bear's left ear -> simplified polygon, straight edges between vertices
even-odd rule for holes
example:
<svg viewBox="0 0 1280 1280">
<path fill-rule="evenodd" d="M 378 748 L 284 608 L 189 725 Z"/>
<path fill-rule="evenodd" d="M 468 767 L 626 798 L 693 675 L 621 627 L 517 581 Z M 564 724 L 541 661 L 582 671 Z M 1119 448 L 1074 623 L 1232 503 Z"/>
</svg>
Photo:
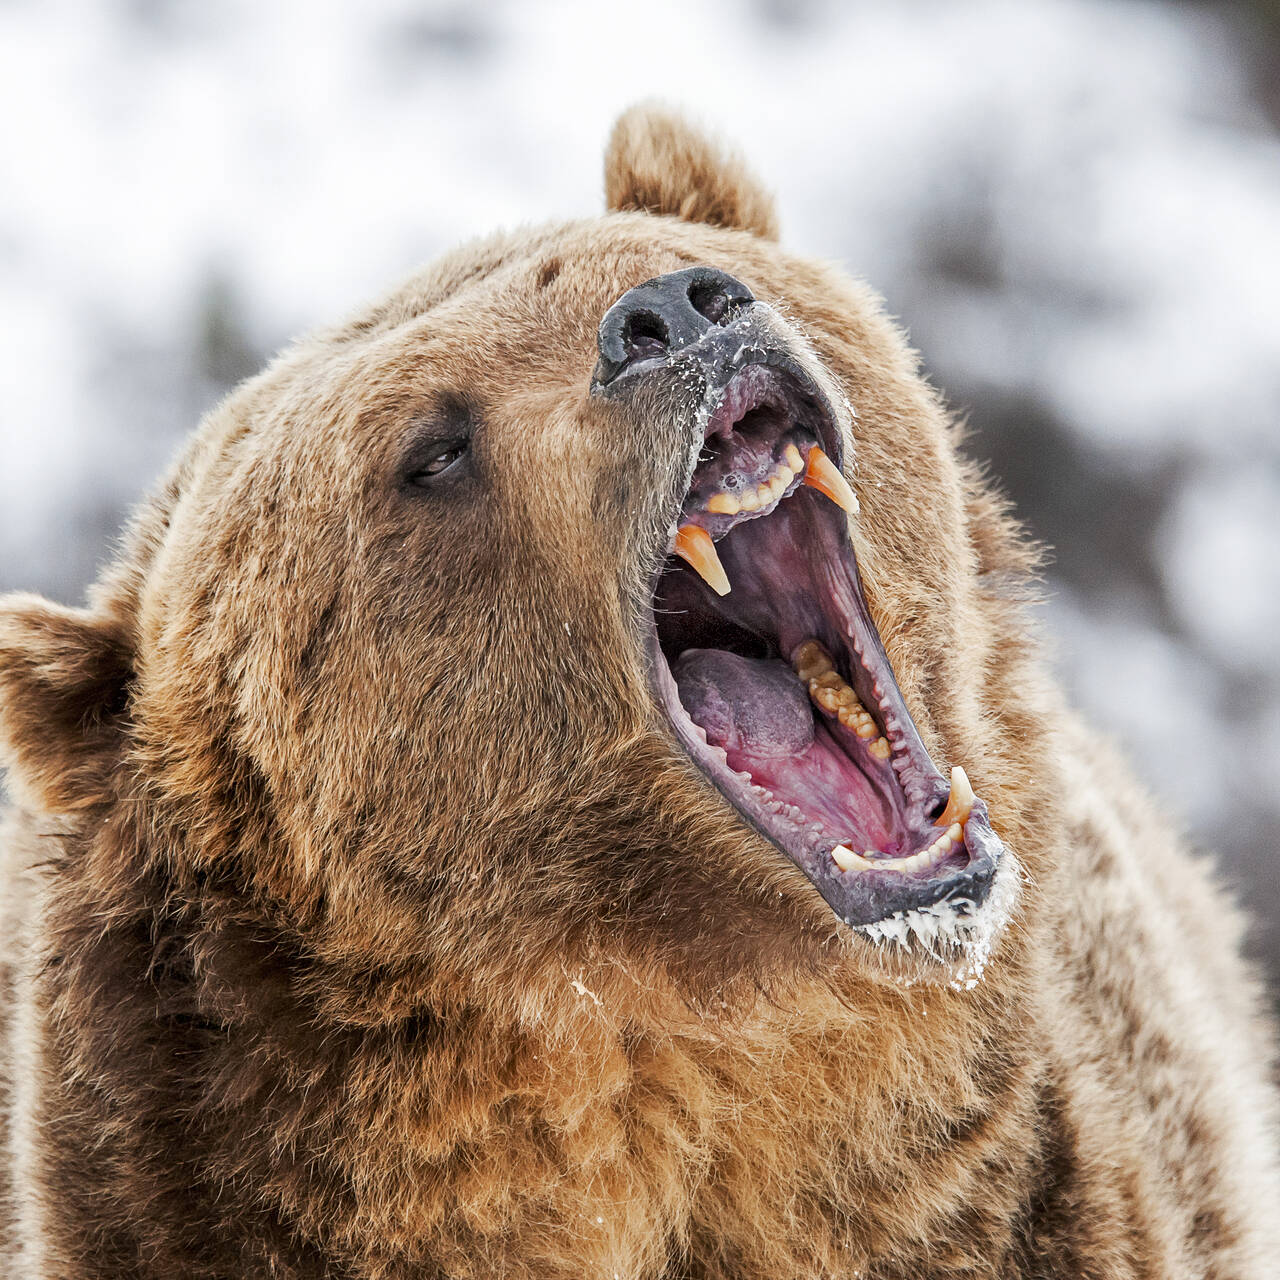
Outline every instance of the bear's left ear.
<svg viewBox="0 0 1280 1280">
<path fill-rule="evenodd" d="M 737 157 L 727 153 L 673 112 L 649 103 L 630 108 L 615 123 L 605 155 L 605 189 L 607 208 L 612 211 L 641 211 L 748 231 L 767 239 L 778 239 L 776 215 L 771 197 Z"/>
<path fill-rule="evenodd" d="M 133 676 L 132 646 L 121 622 L 83 610 L 65 608 L 29 594 L 0 597 L 0 760 L 11 772 L 16 791 L 28 802 L 54 813 L 69 813 L 105 800 L 109 792 L 110 774 L 121 752 L 129 689 Z"/>
</svg>

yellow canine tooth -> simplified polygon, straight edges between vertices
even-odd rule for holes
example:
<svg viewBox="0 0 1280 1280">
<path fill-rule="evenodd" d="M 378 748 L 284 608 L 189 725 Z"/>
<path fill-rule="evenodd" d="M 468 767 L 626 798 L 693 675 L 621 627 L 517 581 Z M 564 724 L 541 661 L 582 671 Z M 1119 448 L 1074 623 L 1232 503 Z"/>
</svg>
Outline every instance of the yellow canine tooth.
<svg viewBox="0 0 1280 1280">
<path fill-rule="evenodd" d="M 859 508 L 857 498 L 842 473 L 819 447 L 815 446 L 809 450 L 804 485 L 815 488 L 851 515 L 856 514 Z"/>
<path fill-rule="evenodd" d="M 951 791 L 946 805 L 941 814 L 935 821 L 936 826 L 949 827 L 955 824 L 962 826 L 969 816 L 976 797 L 963 768 L 957 765 L 951 770 Z"/>
<path fill-rule="evenodd" d="M 715 549 L 713 540 L 708 532 L 700 526 L 686 523 L 678 528 L 674 548 L 675 553 L 688 563 L 719 596 L 727 595 L 731 588 L 727 575 Z"/>
<path fill-rule="evenodd" d="M 739 501 L 728 492 L 716 492 L 707 503 L 707 509 L 710 513 L 730 515 L 737 514 L 741 508 Z"/>
</svg>

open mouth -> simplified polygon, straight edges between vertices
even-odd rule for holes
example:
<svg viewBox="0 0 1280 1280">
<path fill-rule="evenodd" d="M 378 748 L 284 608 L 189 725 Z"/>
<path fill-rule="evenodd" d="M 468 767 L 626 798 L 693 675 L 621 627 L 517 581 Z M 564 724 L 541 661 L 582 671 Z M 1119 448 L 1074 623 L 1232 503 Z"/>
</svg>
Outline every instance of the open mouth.
<svg viewBox="0 0 1280 1280">
<path fill-rule="evenodd" d="M 650 661 L 654 689 L 681 743 L 698 766 L 741 815 L 792 859 L 843 921 L 878 937 L 906 938 L 972 917 L 988 897 L 1003 849 L 961 767 L 946 780 L 922 745 L 865 602 L 847 526 L 857 502 L 840 469 L 840 439 L 829 404 L 789 366 L 757 363 L 738 369 L 724 386 L 706 421 L 703 448 L 681 509 L 673 547 L 654 585 Z"/>
</svg>

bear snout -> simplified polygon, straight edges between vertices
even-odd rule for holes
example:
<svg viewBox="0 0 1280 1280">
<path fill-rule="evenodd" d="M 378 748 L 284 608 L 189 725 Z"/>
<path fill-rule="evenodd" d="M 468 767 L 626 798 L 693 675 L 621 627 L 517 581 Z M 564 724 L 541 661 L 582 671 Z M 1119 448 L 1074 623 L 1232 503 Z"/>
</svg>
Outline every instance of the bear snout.
<svg viewBox="0 0 1280 1280">
<path fill-rule="evenodd" d="M 593 377 L 593 387 L 605 388 L 640 367 L 653 367 L 696 343 L 715 327 L 725 327 L 756 301 L 750 289 L 734 277 L 713 267 L 699 266 L 655 277 L 625 292 L 607 311 L 597 331 L 599 358 Z"/>
</svg>

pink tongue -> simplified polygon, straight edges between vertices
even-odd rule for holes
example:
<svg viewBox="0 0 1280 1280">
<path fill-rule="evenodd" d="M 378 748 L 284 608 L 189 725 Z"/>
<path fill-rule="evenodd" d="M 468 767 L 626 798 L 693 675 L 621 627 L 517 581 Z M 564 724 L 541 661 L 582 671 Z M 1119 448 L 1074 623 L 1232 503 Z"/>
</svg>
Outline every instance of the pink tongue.
<svg viewBox="0 0 1280 1280">
<path fill-rule="evenodd" d="M 749 659 L 720 649 L 689 649 L 682 654 L 673 668 L 680 699 L 689 716 L 708 733 L 708 740 L 728 751 L 761 760 L 801 756 L 811 745 L 814 737 L 814 721 L 807 690 L 793 670 L 782 661 Z"/>
<path fill-rule="evenodd" d="M 799 807 L 807 823 L 817 823 L 832 840 L 847 842 L 857 849 L 899 853 L 902 847 L 890 803 L 837 745 L 829 728 L 817 725 L 806 687 L 788 665 L 780 661 L 750 659 L 719 649 L 689 649 L 680 656 L 673 669 L 681 703 L 692 719 L 706 731 L 709 743 L 725 749 L 730 768 L 750 773 L 752 781 L 768 789 L 777 800 Z"/>
</svg>

